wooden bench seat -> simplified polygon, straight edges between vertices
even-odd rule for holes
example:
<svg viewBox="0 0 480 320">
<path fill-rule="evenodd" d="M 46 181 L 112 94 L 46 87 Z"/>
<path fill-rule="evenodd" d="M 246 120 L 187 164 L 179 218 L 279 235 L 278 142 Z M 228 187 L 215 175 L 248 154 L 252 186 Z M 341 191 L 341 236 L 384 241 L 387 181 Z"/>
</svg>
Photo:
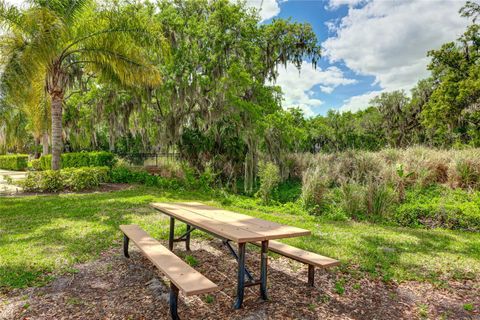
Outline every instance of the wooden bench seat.
<svg viewBox="0 0 480 320">
<path fill-rule="evenodd" d="M 304 263 L 308 265 L 308 283 L 310 286 L 314 286 L 314 273 L 315 267 L 325 268 L 337 266 L 341 263 L 337 260 L 314 253 L 303 250 L 277 241 L 269 241 L 268 250 L 300 262 Z M 254 242 L 252 243 L 260 247 L 261 243 L 259 242 Z"/>
<path fill-rule="evenodd" d="M 170 313 L 173 319 L 178 319 L 177 308 L 178 294 L 179 290 L 186 296 L 202 294 L 219 290 L 218 286 L 203 275 L 194 269 L 155 239 L 151 237 L 137 225 L 121 225 L 120 228 L 124 235 L 124 254 L 128 259 L 128 245 L 130 240 L 140 249 L 144 256 L 150 260 L 170 281 L 171 285 L 170 296 Z"/>
</svg>

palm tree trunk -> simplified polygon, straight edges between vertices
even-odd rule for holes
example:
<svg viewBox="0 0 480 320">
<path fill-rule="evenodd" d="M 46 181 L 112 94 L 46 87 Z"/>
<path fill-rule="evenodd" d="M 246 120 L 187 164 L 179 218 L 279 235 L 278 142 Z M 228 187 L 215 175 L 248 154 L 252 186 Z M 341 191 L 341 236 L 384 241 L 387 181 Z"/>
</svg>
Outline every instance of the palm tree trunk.
<svg viewBox="0 0 480 320">
<path fill-rule="evenodd" d="M 63 147 L 62 128 L 62 113 L 63 109 L 62 107 L 63 101 L 62 96 L 58 95 L 52 95 L 51 109 L 52 123 L 52 141 L 51 139 L 52 147 L 52 170 L 59 170 L 61 167 L 61 155 Z"/>
<path fill-rule="evenodd" d="M 38 159 L 40 156 L 39 149 L 40 143 L 40 139 L 37 135 L 34 139 L 34 159 Z"/>
<path fill-rule="evenodd" d="M 45 130 L 42 137 L 42 156 L 48 155 L 49 151 L 49 143 L 48 134 Z"/>
</svg>

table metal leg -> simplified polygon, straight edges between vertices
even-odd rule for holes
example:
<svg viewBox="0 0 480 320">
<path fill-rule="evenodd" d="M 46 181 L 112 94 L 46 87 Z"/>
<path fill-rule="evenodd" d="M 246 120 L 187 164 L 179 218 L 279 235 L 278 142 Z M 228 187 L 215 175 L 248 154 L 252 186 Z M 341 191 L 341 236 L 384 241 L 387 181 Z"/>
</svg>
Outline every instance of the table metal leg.
<svg viewBox="0 0 480 320">
<path fill-rule="evenodd" d="M 308 285 L 312 287 L 314 287 L 315 268 L 313 265 L 308 265 Z"/>
<path fill-rule="evenodd" d="M 263 300 L 267 300 L 268 299 L 267 292 L 267 275 L 268 253 L 268 240 L 264 241 L 262 241 L 261 252 L 261 268 L 260 289 L 260 293 Z"/>
<path fill-rule="evenodd" d="M 235 251 L 231 245 L 229 240 L 224 240 L 223 243 L 229 250 L 230 252 L 238 262 L 239 258 L 237 253 Z M 245 266 L 245 274 L 249 281 L 253 283 L 254 279 L 250 271 Z"/>
<path fill-rule="evenodd" d="M 235 309 L 239 309 L 242 307 L 244 295 L 245 281 L 245 251 L 246 243 L 239 243 L 238 246 L 238 267 L 237 290 L 237 295 L 236 300 L 234 306 Z"/>
<path fill-rule="evenodd" d="M 178 298 L 179 290 L 172 282 L 170 285 L 170 294 L 169 303 L 171 319 L 174 320 L 178 320 L 180 319 L 177 312 L 178 304 Z"/>
<path fill-rule="evenodd" d="M 129 238 L 124 233 L 123 244 L 123 249 L 124 255 L 127 259 L 128 258 L 130 257 L 128 252 L 129 244 Z"/>
<path fill-rule="evenodd" d="M 185 242 L 186 250 L 189 251 L 190 251 L 190 234 L 191 226 L 187 224 L 186 231 L 186 235 Z"/>
<path fill-rule="evenodd" d="M 169 250 L 172 251 L 173 251 L 174 238 L 175 220 L 173 217 L 170 217 L 170 223 L 169 240 Z"/>
</svg>

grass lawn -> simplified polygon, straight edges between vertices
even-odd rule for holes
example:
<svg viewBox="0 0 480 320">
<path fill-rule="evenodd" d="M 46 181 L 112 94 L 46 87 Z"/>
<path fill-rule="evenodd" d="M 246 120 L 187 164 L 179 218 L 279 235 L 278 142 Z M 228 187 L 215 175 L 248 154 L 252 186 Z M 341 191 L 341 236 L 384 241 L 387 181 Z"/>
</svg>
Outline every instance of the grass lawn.
<svg viewBox="0 0 480 320">
<path fill-rule="evenodd" d="M 360 222 L 344 222 L 327 220 L 300 212 L 294 207 L 282 206 L 274 207 L 258 206 L 252 198 L 230 197 L 228 202 L 223 197 L 191 192 L 168 191 L 139 186 L 132 189 L 107 193 L 48 196 L 34 196 L 14 198 L 0 198 L 0 288 L 20 287 L 43 284 L 57 274 L 74 271 L 73 264 L 96 258 L 104 249 L 120 244 L 121 236 L 118 226 L 125 223 L 137 223 L 154 237 L 166 239 L 168 235 L 168 221 L 165 216 L 147 206 L 152 201 L 176 201 L 197 200 L 224 207 L 265 219 L 309 229 L 313 234 L 307 237 L 285 240 L 287 243 L 331 257 L 342 261 L 341 270 L 361 277 L 366 274 L 386 280 L 422 280 L 435 282 L 453 279 L 475 278 L 480 272 L 480 234 L 438 229 L 434 230 L 414 229 Z"/>
</svg>

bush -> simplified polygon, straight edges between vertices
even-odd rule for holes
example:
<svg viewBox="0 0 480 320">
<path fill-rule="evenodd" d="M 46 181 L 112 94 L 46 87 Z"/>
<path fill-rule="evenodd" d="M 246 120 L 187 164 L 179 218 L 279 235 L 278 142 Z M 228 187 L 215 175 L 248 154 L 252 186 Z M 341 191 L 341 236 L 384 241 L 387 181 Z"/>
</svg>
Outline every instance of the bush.
<svg viewBox="0 0 480 320">
<path fill-rule="evenodd" d="M 59 170 L 48 170 L 28 173 L 26 178 L 18 183 L 28 192 L 57 192 L 65 190 L 78 191 L 92 189 L 99 186 L 100 183 L 107 182 L 109 178 L 109 167 L 85 167 L 81 168 L 71 168 Z"/>
<path fill-rule="evenodd" d="M 41 170 L 50 170 L 51 168 L 51 160 L 52 156 L 50 155 L 45 155 L 40 157 Z"/>
<path fill-rule="evenodd" d="M 467 159 L 463 158 L 456 161 L 455 166 L 455 170 L 452 174 L 452 178 L 453 186 L 468 189 L 480 189 L 480 159 Z"/>
<path fill-rule="evenodd" d="M 113 168 L 110 172 L 110 181 L 116 183 L 133 183 L 144 184 L 148 186 L 152 186 L 167 189 L 178 189 L 184 186 L 183 181 L 178 179 L 173 179 L 166 178 L 159 176 L 152 175 L 142 168 L 131 168 L 124 166 L 118 166 Z"/>
<path fill-rule="evenodd" d="M 106 166 L 110 168 L 114 166 L 116 161 L 115 156 L 113 153 L 104 151 L 98 151 L 94 152 L 90 152 L 88 153 L 89 157 L 89 166 L 93 167 L 97 167 Z"/>
<path fill-rule="evenodd" d="M 131 168 L 124 166 L 113 167 L 110 173 L 111 181 L 115 183 L 138 183 L 143 184 L 147 181 L 147 177 L 150 176 L 149 173 L 142 168 Z"/>
<path fill-rule="evenodd" d="M 400 224 L 406 226 L 419 226 L 431 228 L 440 227 L 452 229 L 458 229 L 474 231 L 480 231 L 480 193 L 476 192 L 470 193 L 460 189 L 454 190 L 438 186 L 425 189 L 413 189 L 408 192 L 406 202 L 397 208 L 395 214 L 395 220 Z"/>
<path fill-rule="evenodd" d="M 259 170 L 258 175 L 260 179 L 260 185 L 259 189 L 255 195 L 260 198 L 264 203 L 269 203 L 271 199 L 273 191 L 279 184 L 281 180 L 279 167 L 273 163 L 269 162 L 262 162 L 259 166 Z"/>
<path fill-rule="evenodd" d="M 321 207 L 324 204 L 328 190 L 329 181 L 325 178 L 326 176 L 324 172 L 319 166 L 313 168 L 309 168 L 303 175 L 303 181 L 301 197 L 301 202 L 305 208 L 312 208 L 316 209 Z"/>
<path fill-rule="evenodd" d="M 366 202 L 364 198 L 365 194 L 365 188 L 361 185 L 357 183 L 350 183 L 344 182 L 340 187 L 337 192 L 337 205 L 348 217 L 358 219 L 365 215 L 366 211 Z"/>
<path fill-rule="evenodd" d="M 395 201 L 392 194 L 388 188 L 382 181 L 373 179 L 367 183 L 365 190 L 365 196 L 366 210 L 367 214 L 377 218 L 385 218 Z"/>
<path fill-rule="evenodd" d="M 290 179 L 279 184 L 277 188 L 274 190 L 272 198 L 276 201 L 283 203 L 296 202 L 300 198 L 302 190 L 302 185 L 301 180 L 295 179 Z"/>
<path fill-rule="evenodd" d="M 93 167 L 73 168 L 69 168 L 61 170 L 61 174 L 63 179 L 65 179 L 64 184 L 66 189 L 77 191 L 91 189 L 99 186 L 101 183 L 109 181 L 109 168 L 104 166 L 105 167 Z"/>
<path fill-rule="evenodd" d="M 33 171 L 38 171 L 42 170 L 41 164 L 41 160 L 39 159 L 32 159 L 28 164 L 29 169 Z"/>
<path fill-rule="evenodd" d="M 112 153 L 104 151 L 97 151 L 95 152 L 88 152 L 66 153 L 61 154 L 61 168 L 97 167 L 104 166 L 111 168 L 115 163 L 115 157 Z M 47 155 L 40 158 L 41 164 L 41 168 L 44 170 L 49 170 L 51 167 L 51 155 Z"/>
<path fill-rule="evenodd" d="M 13 170 L 17 171 L 21 171 L 25 170 L 28 166 L 28 155 L 24 155 L 18 154 L 16 155 L 6 155 L 0 156 L 0 169 Z"/>
</svg>

